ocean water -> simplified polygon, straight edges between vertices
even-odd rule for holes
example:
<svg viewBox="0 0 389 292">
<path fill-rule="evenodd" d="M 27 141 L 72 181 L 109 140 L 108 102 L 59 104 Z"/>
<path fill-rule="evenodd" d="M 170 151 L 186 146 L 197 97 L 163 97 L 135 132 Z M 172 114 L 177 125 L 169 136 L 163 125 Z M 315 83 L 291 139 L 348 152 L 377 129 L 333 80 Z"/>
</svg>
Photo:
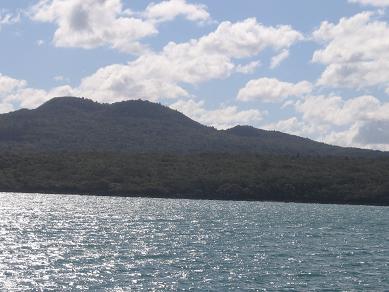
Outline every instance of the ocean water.
<svg viewBox="0 0 389 292">
<path fill-rule="evenodd" d="M 202 201 L 31 194 L 0 193 L 0 291 L 83 291 L 101 291 L 158 290 L 163 291 L 186 290 L 239 291 L 246 290 L 271 291 L 389 291 L 389 208 L 382 207 L 245 202 Z"/>
</svg>

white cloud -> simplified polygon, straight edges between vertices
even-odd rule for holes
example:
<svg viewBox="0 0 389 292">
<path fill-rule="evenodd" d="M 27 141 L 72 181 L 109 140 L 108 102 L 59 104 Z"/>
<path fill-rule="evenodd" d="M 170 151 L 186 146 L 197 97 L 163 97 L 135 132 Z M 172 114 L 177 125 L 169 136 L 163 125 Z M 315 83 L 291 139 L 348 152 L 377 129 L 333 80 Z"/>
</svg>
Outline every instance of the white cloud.
<svg viewBox="0 0 389 292">
<path fill-rule="evenodd" d="M 252 109 L 250 110 L 244 110 L 240 111 L 236 106 L 223 106 L 217 109 L 209 110 L 204 107 L 204 101 L 184 100 L 180 100 L 169 106 L 183 113 L 188 116 L 194 120 L 206 125 L 212 126 L 219 129 L 225 129 L 230 128 L 237 125 L 241 125 L 254 124 L 262 120 L 263 115 L 260 111 Z"/>
<path fill-rule="evenodd" d="M 124 100 L 141 98 L 156 101 L 162 98 L 174 98 L 188 96 L 187 91 L 168 78 L 168 76 L 164 77 L 159 67 L 161 60 L 155 59 L 156 63 L 145 61 L 142 60 L 149 57 L 145 56 L 138 61 L 124 65 L 111 65 L 100 69 L 94 74 L 83 79 L 78 89 L 83 96 L 88 96 L 98 101 L 107 102 L 112 102 Z"/>
<path fill-rule="evenodd" d="M 17 90 L 26 86 L 27 82 L 23 80 L 18 80 L 5 75 L 2 75 L 0 72 L 0 96 L 7 94 L 13 91 Z"/>
<path fill-rule="evenodd" d="M 328 125 L 311 123 L 309 122 L 300 120 L 296 117 L 289 118 L 272 123 L 263 126 L 264 129 L 271 130 L 275 130 L 287 133 L 304 137 L 312 137 L 318 140 L 322 140 L 322 138 L 319 134 L 326 133 L 329 129 Z"/>
<path fill-rule="evenodd" d="M 302 100 L 296 101 L 294 105 L 298 115 L 290 118 L 262 126 L 270 130 L 277 130 L 297 135 L 311 138 L 318 141 L 342 146 L 389 150 L 389 103 L 380 102 L 375 96 L 361 96 L 349 99 L 345 99 L 339 96 L 307 96 Z"/>
<path fill-rule="evenodd" d="M 20 21 L 20 15 L 19 13 L 17 14 L 10 13 L 5 10 L 0 10 L 0 31 L 3 25 L 9 25 L 17 23 Z"/>
<path fill-rule="evenodd" d="M 282 49 L 287 48 L 294 44 L 296 42 L 303 39 L 303 35 L 297 31 L 293 30 L 290 26 L 284 25 L 275 27 L 269 26 L 265 26 L 257 22 L 255 18 L 249 18 L 240 22 L 232 23 L 228 21 L 222 22 L 218 27 L 216 31 L 198 40 L 198 46 L 200 47 L 205 51 L 217 52 L 233 58 L 242 58 L 252 56 L 257 54 L 266 48 Z"/>
<path fill-rule="evenodd" d="M 45 44 L 45 41 L 40 39 L 41 40 L 37 40 L 36 42 L 37 46 L 41 46 Z"/>
<path fill-rule="evenodd" d="M 377 86 L 389 87 L 389 27 L 386 22 L 374 19 L 375 14 L 371 12 L 364 12 L 349 18 L 343 18 L 336 24 L 327 22 L 323 22 L 318 30 L 313 33 L 314 38 L 319 42 L 323 43 L 325 47 L 314 52 L 312 61 L 326 65 L 326 68 L 318 81 L 318 85 L 341 87 L 346 87 L 358 89 L 366 87 Z"/>
<path fill-rule="evenodd" d="M 170 42 L 159 53 L 149 52 L 126 64 L 114 64 L 99 69 L 93 74 L 82 79 L 79 86 L 75 88 L 66 87 L 66 91 L 70 91 L 75 95 L 90 97 L 98 101 L 107 102 L 141 98 L 155 101 L 165 98 L 189 97 L 189 94 L 184 87 L 185 84 L 197 84 L 214 79 L 220 79 L 228 77 L 237 70 L 248 72 L 257 66 L 257 62 L 250 63 L 244 67 L 235 64 L 236 59 L 256 56 L 263 50 L 267 48 L 278 50 L 289 47 L 302 38 L 301 34 L 288 26 L 272 27 L 266 27 L 251 18 L 238 23 L 222 22 L 215 31 L 198 39 L 193 39 L 187 42 L 181 43 Z M 27 97 L 22 90 L 12 95 L 12 99 L 21 101 Z M 46 99 L 46 91 L 37 91 L 36 103 Z M 28 107 L 35 102 L 27 104 Z M 21 97 L 17 98 L 18 93 Z"/>
<path fill-rule="evenodd" d="M 206 22 L 210 20 L 210 16 L 205 5 L 199 4 L 192 4 L 188 3 L 184 0 L 170 0 L 157 3 L 152 3 L 148 5 L 142 15 L 153 22 L 163 22 L 172 20 L 178 16 L 182 15 L 188 20 L 202 23 Z"/>
<path fill-rule="evenodd" d="M 355 143 L 354 138 L 358 133 L 360 125 L 360 123 L 356 122 L 349 127 L 345 130 L 335 131 L 328 131 L 327 129 L 327 133 L 323 135 L 323 139 L 326 143 L 336 145 L 347 147 L 352 147 L 371 148 L 366 145 L 362 145 Z"/>
<path fill-rule="evenodd" d="M 389 6 L 389 0 L 348 0 L 348 2 L 353 3 L 358 3 L 364 5 L 369 5 L 379 7 L 384 7 Z"/>
<path fill-rule="evenodd" d="M 55 32 L 53 41 L 56 46 L 63 47 L 79 47 L 87 49 L 105 45 L 127 52 L 137 53 L 144 48 L 139 42 L 140 39 L 158 33 L 153 24 L 145 21 L 141 19 L 129 16 L 124 11 L 120 0 L 103 0 L 99 1 L 91 0 L 40 0 L 37 4 L 32 7 L 30 13 L 32 19 L 36 21 L 56 23 L 58 27 Z"/>
<path fill-rule="evenodd" d="M 354 147 L 372 149 L 385 151 L 389 151 L 389 122 L 364 121 L 362 122 L 357 122 L 353 124 L 347 129 L 343 131 L 335 131 L 331 132 L 324 138 L 326 142 L 330 144 L 334 144 L 346 147 Z"/>
<path fill-rule="evenodd" d="M 13 111 L 14 109 L 13 105 L 9 103 L 4 103 L 0 102 L 0 114 L 7 113 Z"/>
<path fill-rule="evenodd" d="M 389 148 L 389 103 L 383 103 L 373 96 L 361 96 L 349 99 L 345 99 L 338 96 L 307 96 L 304 100 L 300 100 L 295 103 L 296 111 L 302 115 L 301 121 L 298 121 L 298 127 L 302 129 L 300 133 L 296 132 L 298 134 L 305 133 L 316 139 L 327 143 L 345 146 L 359 147 L 384 150 Z"/>
<path fill-rule="evenodd" d="M 312 85 L 307 81 L 302 81 L 296 84 L 287 82 L 280 81 L 276 79 L 270 78 L 260 78 L 255 80 L 251 80 L 241 89 L 240 89 L 238 94 L 237 99 L 242 101 L 259 100 L 265 102 L 278 102 L 288 97 L 297 96 L 301 96 L 310 93 L 312 90 Z"/>
<path fill-rule="evenodd" d="M 303 118 L 308 121 L 318 123 L 325 123 L 338 126 L 348 125 L 356 121 L 366 119 L 370 115 L 378 110 L 381 105 L 379 100 L 372 96 L 362 96 L 346 100 L 339 96 L 308 96 L 303 100 L 296 101 L 295 107 L 297 111 L 303 114 Z"/>
<path fill-rule="evenodd" d="M 41 89 L 30 88 L 25 80 L 20 80 L 4 75 L 0 74 L 0 111 L 5 112 L 10 111 L 16 108 L 34 108 L 40 105 L 53 97 L 58 96 L 71 95 L 77 92 L 69 86 L 64 86 L 56 87 L 48 91 Z"/>
<path fill-rule="evenodd" d="M 283 61 L 289 57 L 289 51 L 287 49 L 283 49 L 278 55 L 274 56 L 271 60 L 270 68 L 273 69 L 279 66 Z"/>
<path fill-rule="evenodd" d="M 122 0 L 41 0 L 30 9 L 30 16 L 32 20 L 43 22 L 55 23 L 57 26 L 53 40 L 54 44 L 59 47 L 78 47 L 88 49 L 95 48 L 101 46 L 107 46 L 125 52 L 139 54 L 148 49 L 139 40 L 158 34 L 157 23 L 172 20 L 178 16 L 182 15 L 190 21 L 205 22 L 210 20 L 210 16 L 205 6 L 198 4 L 190 4 L 183 0 L 171 0 L 150 4 L 144 12 L 135 13 L 123 8 Z"/>
<path fill-rule="evenodd" d="M 370 120 L 362 123 L 359 127 L 357 133 L 353 137 L 353 142 L 364 145 L 368 145 L 373 148 L 376 148 L 369 145 L 385 145 L 385 149 L 389 149 L 389 120 L 382 121 Z"/>
<path fill-rule="evenodd" d="M 15 108 L 14 107 L 12 103 L 8 101 L 4 100 L 6 96 L 19 90 L 26 87 L 27 83 L 27 82 L 23 80 L 19 80 L 2 74 L 0 72 L 0 113 L 3 113 L 11 111 Z"/>
<path fill-rule="evenodd" d="M 241 64 L 237 65 L 236 70 L 236 72 L 244 74 L 250 74 L 254 73 L 257 68 L 260 67 L 261 63 L 260 61 L 253 61 L 249 63 L 244 65 Z"/>
<path fill-rule="evenodd" d="M 53 88 L 48 91 L 42 89 L 38 89 L 26 87 L 9 94 L 4 99 L 5 102 L 10 103 L 15 103 L 18 105 L 17 108 L 28 108 L 30 109 L 35 108 L 40 105 L 54 97 L 59 96 L 67 96 L 75 94 L 75 90 L 69 86 L 65 85 L 66 86 L 61 86 Z"/>
<path fill-rule="evenodd" d="M 233 62 L 237 59 L 255 56 L 267 47 L 277 50 L 290 46 L 302 38 L 300 33 L 287 26 L 275 27 L 267 27 L 260 24 L 254 19 L 250 18 L 241 22 L 234 23 L 226 22 L 221 23 L 215 31 L 198 39 L 193 39 L 187 42 L 179 43 L 169 42 L 160 53 L 147 53 L 125 65 L 114 64 L 100 69 L 89 77 L 83 79 L 79 89 L 86 96 L 92 96 L 97 99 L 104 99 L 104 101 L 114 101 L 119 99 L 138 98 L 145 98 L 155 100 L 162 98 L 176 98 L 190 95 L 181 84 L 197 84 L 214 79 L 223 79 L 238 71 L 248 71 L 253 70 L 257 63 L 251 63 L 246 67 L 238 66 Z"/>
<path fill-rule="evenodd" d="M 374 110 L 375 111 L 367 111 L 366 114 L 367 119 L 371 120 L 382 121 L 389 121 L 389 102 L 384 103 L 380 102 Z"/>
</svg>

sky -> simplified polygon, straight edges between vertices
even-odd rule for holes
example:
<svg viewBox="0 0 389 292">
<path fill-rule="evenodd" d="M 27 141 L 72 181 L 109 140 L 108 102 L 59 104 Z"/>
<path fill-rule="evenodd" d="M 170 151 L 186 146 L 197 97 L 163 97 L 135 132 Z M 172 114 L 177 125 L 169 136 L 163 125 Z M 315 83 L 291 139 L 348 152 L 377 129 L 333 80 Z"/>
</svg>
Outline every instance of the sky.
<svg viewBox="0 0 389 292">
<path fill-rule="evenodd" d="M 385 150 L 389 149 L 389 0 L 339 0 L 333 1 L 311 0 L 253 0 L 231 1 L 209 0 L 17 0 L 1 0 L 0 8 L 0 114 L 23 108 L 35 108 L 55 96 L 80 96 L 107 103 L 133 99 L 142 99 L 160 103 L 180 111 L 199 122 L 223 130 L 238 125 L 246 125 L 293 134 L 336 145 Z"/>
</svg>

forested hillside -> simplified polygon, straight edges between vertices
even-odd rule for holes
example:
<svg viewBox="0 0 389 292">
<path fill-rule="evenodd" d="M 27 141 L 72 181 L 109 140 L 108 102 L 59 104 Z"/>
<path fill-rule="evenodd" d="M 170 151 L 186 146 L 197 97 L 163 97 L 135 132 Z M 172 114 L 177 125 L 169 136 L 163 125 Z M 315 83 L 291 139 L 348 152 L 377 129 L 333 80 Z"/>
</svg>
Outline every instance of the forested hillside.
<svg viewBox="0 0 389 292">
<path fill-rule="evenodd" d="M 333 203 L 368 204 L 389 205 L 389 159 L 303 157 L 224 154 L 202 154 L 180 155 L 107 153 L 80 153 L 59 152 L 44 154 L 18 154 L 4 153 L 0 155 L 0 190 L 5 191 L 61 193 L 72 193 L 108 195 L 165 197 L 237 200 L 262 200 Z"/>
<path fill-rule="evenodd" d="M 22 192 L 69 193 L 108 195 L 247 200 L 263 200 L 330 203 L 366 204 L 389 205 L 389 154 L 385 152 L 331 146 L 304 138 L 273 131 L 266 131 L 246 126 L 239 126 L 223 131 L 201 125 L 182 114 L 165 106 L 144 101 L 129 101 L 113 104 L 99 104 L 90 100 L 71 97 L 54 98 L 35 110 L 21 110 L 0 116 L 0 191 Z"/>
<path fill-rule="evenodd" d="M 119 151 L 129 153 L 179 153 L 183 154 L 198 153 L 253 153 L 279 155 L 348 156 L 362 156 L 366 157 L 389 156 L 382 152 L 332 146 L 307 139 L 274 131 L 265 131 L 246 126 L 240 126 L 224 131 L 219 131 L 213 128 L 202 125 L 192 120 L 181 113 L 159 104 L 139 100 L 122 102 L 111 104 L 100 104 L 87 99 L 72 97 L 59 97 L 51 100 L 34 110 L 21 110 L 6 114 L 0 115 L 0 150 L 38 151 Z"/>
</svg>

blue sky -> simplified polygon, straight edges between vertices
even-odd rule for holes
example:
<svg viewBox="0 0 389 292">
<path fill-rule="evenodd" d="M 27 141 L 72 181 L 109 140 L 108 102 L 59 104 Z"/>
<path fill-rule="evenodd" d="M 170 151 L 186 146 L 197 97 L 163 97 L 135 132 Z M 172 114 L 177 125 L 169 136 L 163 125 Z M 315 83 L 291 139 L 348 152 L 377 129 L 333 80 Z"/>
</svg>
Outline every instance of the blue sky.
<svg viewBox="0 0 389 292">
<path fill-rule="evenodd" d="M 348 0 L 326 1 L 300 0 L 291 1 L 277 0 L 268 1 L 248 0 L 243 1 L 169 0 L 162 1 L 126 0 L 33 0 L 6 1 L 0 3 L 0 111 L 4 113 L 21 108 L 35 108 L 54 96 L 65 95 L 83 96 L 102 102 L 114 102 L 129 99 L 146 99 L 170 106 L 183 112 L 199 122 L 222 129 L 242 124 L 290 133 L 337 145 L 389 150 L 389 47 L 388 0 Z"/>
</svg>

